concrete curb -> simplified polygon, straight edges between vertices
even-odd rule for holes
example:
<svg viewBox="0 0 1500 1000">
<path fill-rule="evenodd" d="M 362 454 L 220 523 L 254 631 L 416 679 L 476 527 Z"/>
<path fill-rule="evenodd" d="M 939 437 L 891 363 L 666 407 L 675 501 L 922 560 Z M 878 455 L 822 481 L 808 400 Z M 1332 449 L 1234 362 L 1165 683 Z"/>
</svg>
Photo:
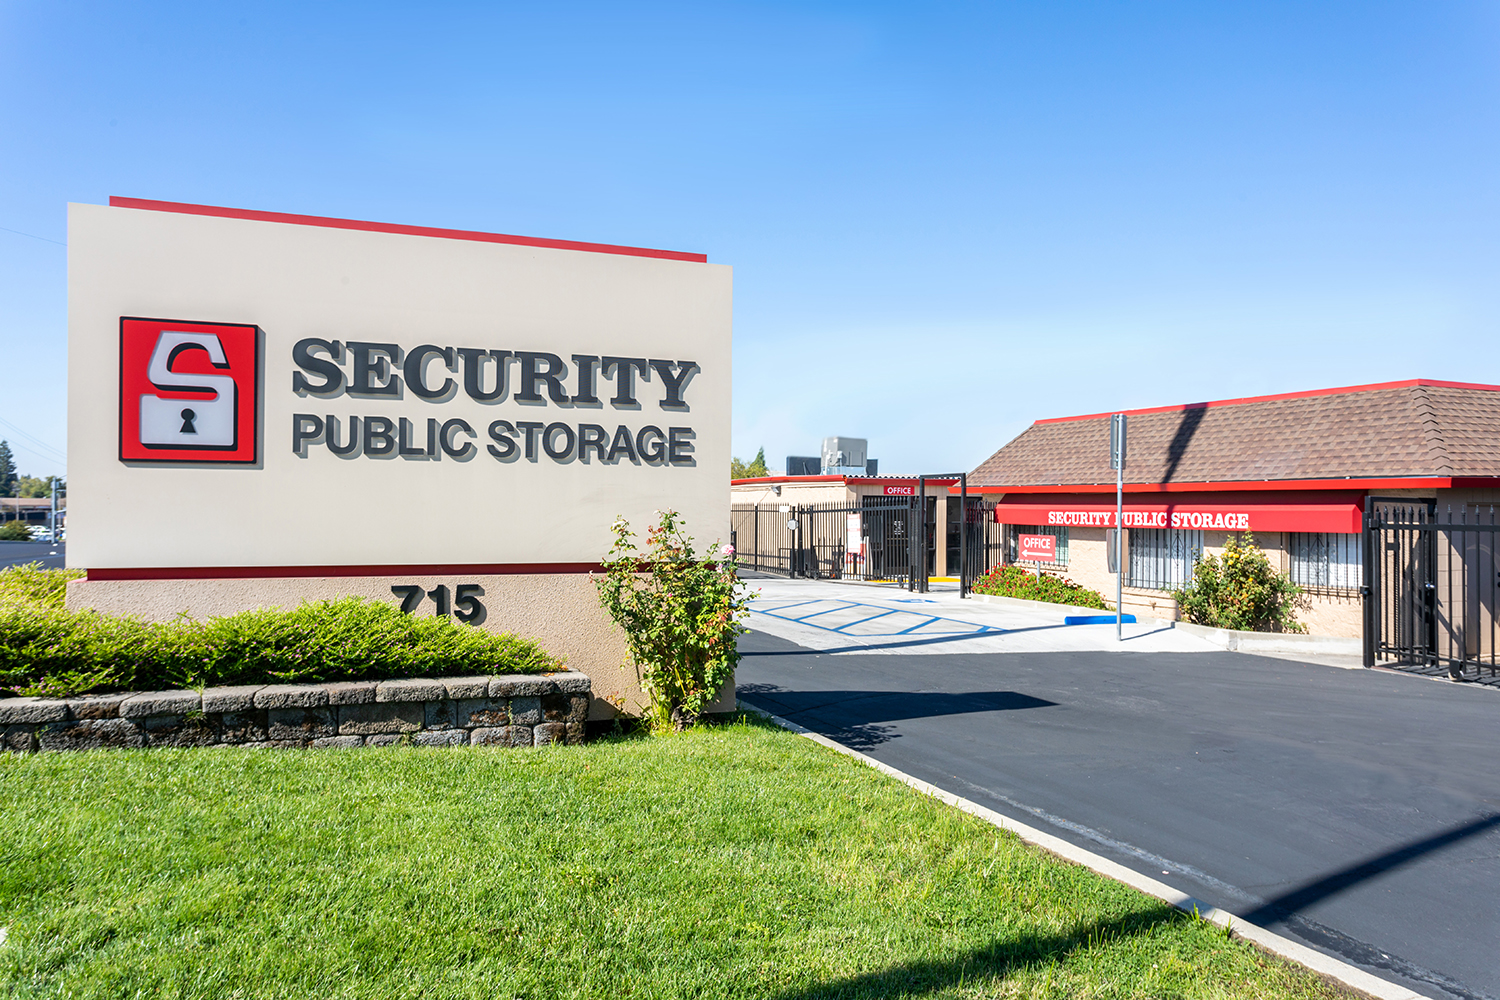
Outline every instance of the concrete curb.
<svg viewBox="0 0 1500 1000">
<path fill-rule="evenodd" d="M 1129 886 L 1185 912 L 1193 913 L 1271 954 L 1301 964 L 1318 975 L 1375 1000 L 1429 1000 L 1433 999 L 1381 978 L 1266 929 L 1244 921 L 1154 879 L 1138 873 L 1115 862 L 924 781 L 742 700 L 740 705 L 765 716 L 779 726 L 837 752 L 856 759 L 926 795 L 1008 831 L 1028 843 Z"/>
<path fill-rule="evenodd" d="M 971 593 L 967 596 L 972 600 L 1020 610 L 1055 612 L 1061 616 L 1074 615 L 1084 615 L 1115 614 L 1112 610 L 1075 606 L 994 595 Z M 1127 614 L 1135 614 L 1138 624 L 1175 625 L 1172 620 L 1155 618 L 1128 610 Z"/>
<path fill-rule="evenodd" d="M 1264 652 L 1362 656 L 1363 648 L 1359 638 L 1306 635 L 1291 633 L 1271 633 L 1240 631 L 1207 627 L 1179 621 L 1173 624 L 1175 629 L 1203 638 L 1227 650 L 1251 653 Z"/>
<path fill-rule="evenodd" d="M 1142 615 L 1137 612 L 1126 612 L 1135 613 L 1138 623 L 1169 627 L 1200 637 L 1226 650 L 1253 653 L 1293 653 L 1362 656 L 1362 643 L 1358 638 L 1241 631 L 1201 626 L 1177 620 L 1156 618 Z M 1114 614 L 1109 611 L 992 595 L 970 594 L 972 600 L 1021 610 L 1052 611 L 1062 616 Z"/>
</svg>

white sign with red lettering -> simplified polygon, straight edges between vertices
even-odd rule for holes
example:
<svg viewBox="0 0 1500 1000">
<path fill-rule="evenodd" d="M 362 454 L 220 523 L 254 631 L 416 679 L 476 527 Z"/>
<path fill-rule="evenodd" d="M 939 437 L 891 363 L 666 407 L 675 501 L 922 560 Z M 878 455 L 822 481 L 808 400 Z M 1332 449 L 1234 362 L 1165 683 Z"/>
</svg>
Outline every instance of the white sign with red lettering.
<svg viewBox="0 0 1500 1000">
<path fill-rule="evenodd" d="M 1128 511 L 1124 512 L 1124 527 L 1214 529 L 1243 531 L 1250 529 L 1249 512 L 1204 511 L 1181 510 L 1173 511 Z M 1053 510 L 1048 512 L 1048 525 L 1115 527 L 1115 511 L 1099 511 Z"/>
<path fill-rule="evenodd" d="M 856 572 L 859 568 L 863 556 L 862 517 L 859 513 L 848 513 L 846 521 L 846 548 L 845 552 L 846 568 L 850 572 Z"/>
<path fill-rule="evenodd" d="M 1049 562 L 1056 562 L 1056 535 L 1041 535 L 1021 534 L 1018 540 L 1019 551 L 1018 560 L 1022 561 Z"/>
</svg>

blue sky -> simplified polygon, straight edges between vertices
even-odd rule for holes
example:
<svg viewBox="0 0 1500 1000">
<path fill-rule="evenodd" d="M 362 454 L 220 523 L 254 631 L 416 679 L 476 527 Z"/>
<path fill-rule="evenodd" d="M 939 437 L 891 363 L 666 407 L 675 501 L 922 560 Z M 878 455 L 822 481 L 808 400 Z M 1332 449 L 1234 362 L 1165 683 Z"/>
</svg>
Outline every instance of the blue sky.
<svg viewBox="0 0 1500 1000">
<path fill-rule="evenodd" d="M 1500 383 L 1500 11 L 1496 3 L 567 4 L 87 4 L 0 0 L 0 256 L 0 430 L 29 474 L 61 472 L 65 442 L 65 203 L 129 196 L 698 251 L 736 267 L 735 453 L 815 454 L 822 435 L 866 436 L 884 472 L 970 469 L 1035 418 L 1412 377 Z"/>
</svg>

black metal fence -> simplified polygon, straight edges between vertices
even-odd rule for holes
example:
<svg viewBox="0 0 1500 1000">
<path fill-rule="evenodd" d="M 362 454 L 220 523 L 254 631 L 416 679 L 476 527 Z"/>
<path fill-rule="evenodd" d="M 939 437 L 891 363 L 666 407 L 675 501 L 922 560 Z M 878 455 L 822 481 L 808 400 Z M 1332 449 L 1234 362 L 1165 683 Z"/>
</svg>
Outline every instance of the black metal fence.
<svg viewBox="0 0 1500 1000">
<path fill-rule="evenodd" d="M 742 568 L 787 576 L 817 579 L 908 582 L 914 560 L 920 572 L 921 562 L 915 558 L 912 536 L 921 531 L 916 500 L 911 497 L 865 497 L 857 507 L 844 503 L 761 505 L 736 505 L 731 508 L 731 538 Z M 927 498 L 930 508 L 935 498 Z M 929 574 L 931 559 L 929 538 Z"/>
<path fill-rule="evenodd" d="M 734 505 L 731 509 L 731 540 L 743 569 L 801 578 L 886 582 L 923 589 L 936 568 L 937 504 L 950 498 L 925 497 L 925 506 L 914 497 L 865 496 L 856 503 Z M 949 528 L 945 541 L 949 574 L 971 582 L 1004 559 L 1003 525 L 994 524 L 994 503 L 970 498 L 966 518 L 959 522 L 956 501 L 947 510 Z M 958 538 L 961 522 L 967 537 Z"/>
<path fill-rule="evenodd" d="M 996 502 L 971 498 L 965 519 L 965 528 L 968 533 L 967 554 L 969 564 L 967 568 L 968 579 L 972 581 L 979 579 L 996 567 L 1010 561 L 1008 550 L 1008 525 L 997 523 L 995 517 Z"/>
<path fill-rule="evenodd" d="M 1436 502 L 1372 497 L 1366 500 L 1364 543 L 1365 586 L 1364 659 L 1366 667 L 1380 662 L 1421 667 L 1446 667 L 1450 675 L 1459 679 L 1471 670 L 1494 675 L 1500 668 L 1496 639 L 1500 639 L 1500 569 L 1495 558 L 1499 525 L 1494 507 L 1438 511 Z"/>
</svg>

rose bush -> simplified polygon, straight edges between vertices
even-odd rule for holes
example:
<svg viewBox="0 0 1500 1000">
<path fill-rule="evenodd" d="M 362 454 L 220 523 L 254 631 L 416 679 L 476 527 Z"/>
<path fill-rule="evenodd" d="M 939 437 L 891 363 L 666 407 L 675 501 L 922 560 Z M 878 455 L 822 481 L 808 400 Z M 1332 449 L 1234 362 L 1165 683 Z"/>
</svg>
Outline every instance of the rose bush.
<svg viewBox="0 0 1500 1000">
<path fill-rule="evenodd" d="M 996 566 L 989 573 L 975 581 L 971 589 L 976 593 L 1092 608 L 1105 609 L 1107 605 L 1102 595 L 1062 577 L 1039 576 L 1018 566 Z"/>
<path fill-rule="evenodd" d="M 740 622 L 750 597 L 739 587 L 733 548 L 727 545 L 696 555 L 677 511 L 659 512 L 659 522 L 648 530 L 644 551 L 638 551 L 628 520 L 618 517 L 612 526 L 615 540 L 603 564 L 604 573 L 593 577 L 604 608 L 624 632 L 633 665 L 650 701 L 650 720 L 654 728 L 684 729 L 694 724 L 730 678 L 739 659 L 735 639 L 746 631 Z"/>
</svg>

